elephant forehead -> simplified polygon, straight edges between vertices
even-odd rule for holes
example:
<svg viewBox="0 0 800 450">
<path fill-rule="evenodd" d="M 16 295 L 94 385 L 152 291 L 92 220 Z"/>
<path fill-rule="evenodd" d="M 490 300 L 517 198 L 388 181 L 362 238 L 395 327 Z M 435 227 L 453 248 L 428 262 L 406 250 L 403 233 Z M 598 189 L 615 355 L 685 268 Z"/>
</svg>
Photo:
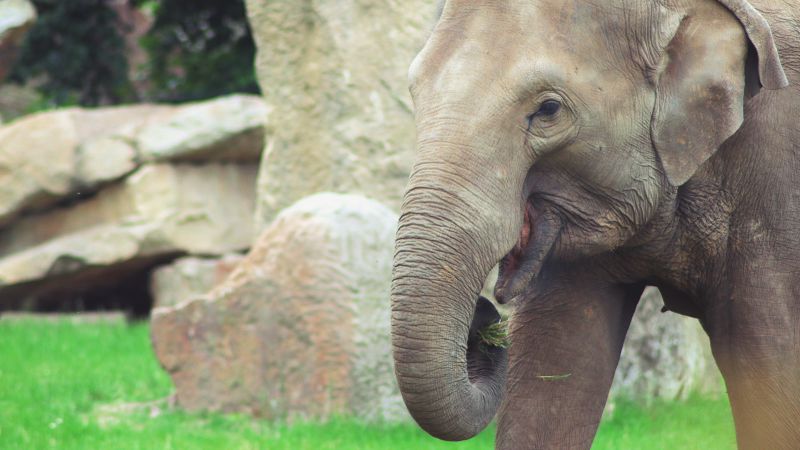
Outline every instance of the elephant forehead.
<svg viewBox="0 0 800 450">
<path fill-rule="evenodd" d="M 420 81 L 440 96 L 474 96 L 475 92 L 499 90 L 503 97 L 524 97 L 537 90 L 555 84 L 572 83 L 581 86 L 606 83 L 620 77 L 619 70 L 627 65 L 631 45 L 625 41 L 625 17 L 610 17 L 604 6 L 588 2 L 541 0 L 474 1 L 450 0 L 445 8 L 441 21 L 428 44 L 412 66 L 410 76 L 413 84 Z M 640 13 L 628 10 L 628 16 Z"/>
<path fill-rule="evenodd" d="M 651 28 L 655 25 L 649 20 L 659 8 L 657 2 L 613 0 L 594 1 L 580 0 L 448 0 L 440 21 L 449 25 L 445 28 L 454 28 L 474 37 L 481 32 L 494 47 L 505 47 L 509 42 L 501 41 L 501 36 L 515 37 L 514 42 L 529 42 L 534 40 L 546 45 L 559 42 L 568 47 L 579 48 L 595 48 L 599 45 L 611 44 L 611 51 L 618 46 L 620 40 L 628 40 L 627 28 Z"/>
</svg>

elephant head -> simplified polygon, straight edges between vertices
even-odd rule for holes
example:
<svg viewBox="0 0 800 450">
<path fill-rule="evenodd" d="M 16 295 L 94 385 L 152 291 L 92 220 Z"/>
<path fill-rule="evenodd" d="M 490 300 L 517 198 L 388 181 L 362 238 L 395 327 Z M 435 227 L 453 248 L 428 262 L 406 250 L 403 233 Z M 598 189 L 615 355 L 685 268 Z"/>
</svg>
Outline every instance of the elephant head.
<svg viewBox="0 0 800 450">
<path fill-rule="evenodd" d="M 665 203 L 742 124 L 744 102 L 762 87 L 772 89 L 786 84 L 768 25 L 745 0 L 611 0 L 593 3 L 576 0 L 448 0 L 430 39 L 411 66 L 409 77 L 418 133 L 418 154 L 404 198 L 397 237 L 392 292 L 392 331 L 396 375 L 407 406 L 422 428 L 441 439 L 460 440 L 474 436 L 491 421 L 500 402 L 506 361 L 502 351 L 481 355 L 472 344 L 470 329 L 496 314 L 483 301 L 476 310 L 476 301 L 487 274 L 499 261 L 501 273 L 494 292 L 501 303 L 524 296 L 549 263 L 575 261 L 641 243 L 643 229 L 664 209 Z"/>
</svg>

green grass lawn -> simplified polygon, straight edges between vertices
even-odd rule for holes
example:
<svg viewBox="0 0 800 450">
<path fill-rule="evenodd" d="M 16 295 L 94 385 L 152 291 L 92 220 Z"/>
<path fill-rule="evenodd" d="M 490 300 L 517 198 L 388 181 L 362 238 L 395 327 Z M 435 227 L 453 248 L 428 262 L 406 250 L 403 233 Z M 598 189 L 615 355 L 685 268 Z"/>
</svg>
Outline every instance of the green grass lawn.
<svg viewBox="0 0 800 450">
<path fill-rule="evenodd" d="M 235 415 L 181 413 L 168 407 L 163 399 L 171 393 L 172 387 L 168 376 L 161 370 L 152 353 L 146 324 L 83 324 L 0 321 L 0 449 L 192 449 L 196 448 L 225 449 L 316 450 L 321 449 L 493 449 L 493 429 L 488 430 L 478 437 L 465 443 L 444 443 L 429 437 L 412 425 L 386 426 L 365 426 L 349 420 L 337 420 L 324 425 L 312 424 L 279 425 Z M 625 403 L 618 404 L 613 418 L 602 423 L 594 449 L 735 449 L 734 433 L 727 401 L 695 398 L 685 403 L 657 404 L 644 409 Z M 150 407 L 130 407 L 125 404 L 153 402 Z"/>
</svg>

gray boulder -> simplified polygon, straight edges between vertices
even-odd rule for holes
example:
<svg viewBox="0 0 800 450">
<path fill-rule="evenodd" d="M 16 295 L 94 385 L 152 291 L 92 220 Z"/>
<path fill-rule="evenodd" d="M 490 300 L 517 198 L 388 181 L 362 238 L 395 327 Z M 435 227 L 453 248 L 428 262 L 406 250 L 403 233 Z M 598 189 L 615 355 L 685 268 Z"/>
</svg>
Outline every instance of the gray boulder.
<svg viewBox="0 0 800 450">
<path fill-rule="evenodd" d="M 260 237 L 251 251 L 224 282 L 207 295 L 174 306 L 154 309 L 152 316 L 152 338 L 157 357 L 174 381 L 178 404 L 186 409 L 249 413 L 268 418 L 323 418 L 345 414 L 368 420 L 406 420 L 408 416 L 394 381 L 389 334 L 389 312 L 388 299 L 396 215 L 380 203 L 359 196 L 324 193 L 308 197 L 282 212 Z"/>
</svg>

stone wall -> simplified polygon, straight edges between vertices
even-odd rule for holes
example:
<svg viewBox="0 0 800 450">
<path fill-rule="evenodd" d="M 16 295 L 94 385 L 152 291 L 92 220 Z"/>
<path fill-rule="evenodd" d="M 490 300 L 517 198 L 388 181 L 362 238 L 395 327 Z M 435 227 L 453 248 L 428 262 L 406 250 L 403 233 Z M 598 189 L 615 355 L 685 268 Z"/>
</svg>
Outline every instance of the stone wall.
<svg viewBox="0 0 800 450">
<path fill-rule="evenodd" d="M 322 191 L 361 193 L 382 202 L 394 210 L 398 209 L 413 159 L 415 133 L 411 102 L 407 87 L 407 70 L 416 53 L 422 48 L 435 22 L 437 2 L 428 0 L 381 1 L 369 0 L 248 0 L 247 7 L 258 50 L 256 66 L 264 98 L 275 111 L 267 127 L 268 140 L 258 181 L 258 220 L 260 228 L 269 223 L 283 208 L 308 195 Z"/>
</svg>

